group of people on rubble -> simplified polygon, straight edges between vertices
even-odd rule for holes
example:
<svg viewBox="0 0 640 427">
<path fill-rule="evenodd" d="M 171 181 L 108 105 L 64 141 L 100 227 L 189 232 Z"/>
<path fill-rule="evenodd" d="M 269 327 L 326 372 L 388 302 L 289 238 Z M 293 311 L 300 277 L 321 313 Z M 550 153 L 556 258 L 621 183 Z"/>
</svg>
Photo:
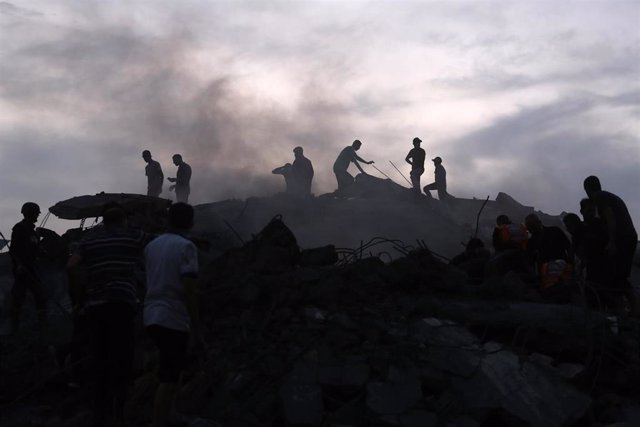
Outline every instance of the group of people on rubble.
<svg viewBox="0 0 640 427">
<path fill-rule="evenodd" d="M 581 290 L 586 301 L 592 307 L 606 309 L 619 314 L 629 311 L 634 315 L 638 314 L 637 298 L 629 281 L 634 256 L 638 240 L 638 236 L 625 203 L 619 196 L 602 189 L 599 179 L 595 176 L 589 176 L 584 181 L 584 187 L 587 197 L 580 201 L 580 212 L 582 219 L 575 213 L 565 214 L 562 221 L 571 239 L 557 226 L 544 225 L 537 214 L 532 213 L 526 216 L 523 223 L 514 223 L 504 214 L 498 215 L 492 238 L 493 256 L 481 240 L 473 237 L 467 244 L 465 251 L 452 259 L 451 263 L 465 270 L 472 283 L 479 284 L 494 277 L 501 277 L 510 272 L 518 274 L 523 281 L 533 283 L 543 298 L 556 302 L 570 302 L 574 290 Z"/>
<path fill-rule="evenodd" d="M 295 158 L 293 163 L 288 163 L 273 170 L 273 174 L 284 175 L 287 194 L 305 197 L 311 195 L 311 185 L 314 175 L 314 171 L 311 161 L 304 156 L 302 147 L 297 146 L 293 151 Z M 352 144 L 342 149 L 333 165 L 333 171 L 336 177 L 338 188 L 335 194 L 340 195 L 356 181 L 347 170 L 352 163 L 363 175 L 368 175 L 362 167 L 360 163 L 371 165 L 375 163 L 374 161 L 366 161 L 356 153 L 362 146 L 362 142 L 356 138 Z M 417 194 L 421 194 L 420 183 L 421 176 L 425 170 L 424 164 L 426 156 L 425 150 L 420 147 L 422 140 L 416 136 L 413 141 L 414 148 L 410 150 L 405 159 L 407 163 L 411 165 L 410 181 L 413 189 Z M 439 201 L 445 201 L 452 196 L 447 193 L 446 174 L 441 157 L 435 157 L 433 160 L 435 168 L 435 181 L 422 189 L 427 196 L 432 199 L 430 191 L 437 191 Z"/>
<path fill-rule="evenodd" d="M 311 195 L 311 188 L 314 175 L 314 169 L 312 163 L 304 154 L 303 147 L 298 146 L 293 149 L 294 161 L 273 169 L 272 173 L 284 176 L 287 194 L 300 197 L 307 197 Z M 352 163 L 363 174 L 367 175 L 360 163 L 371 165 L 375 161 L 366 161 L 355 153 L 362 147 L 362 142 L 356 138 L 352 144 L 341 150 L 333 165 L 333 171 L 336 177 L 338 188 L 335 194 L 342 195 L 346 189 L 354 183 L 355 179 L 347 170 Z M 175 154 L 172 159 L 174 164 L 178 167 L 176 178 L 166 178 L 175 184 L 169 187 L 169 191 L 175 191 L 177 201 L 187 203 L 190 192 L 191 167 L 183 160 L 181 154 Z M 425 170 L 424 166 L 426 155 L 425 150 L 420 147 L 422 140 L 416 136 L 413 140 L 413 147 L 404 159 L 411 167 L 410 175 L 412 188 L 417 194 L 421 194 L 420 179 Z M 149 150 L 143 150 L 142 157 L 147 164 L 145 168 L 145 174 L 147 178 L 147 196 L 159 197 L 163 190 L 164 176 L 160 163 L 153 159 Z M 446 171 L 442 163 L 442 158 L 438 156 L 432 159 L 435 167 L 435 180 L 421 189 L 431 199 L 431 191 L 437 191 L 439 201 L 445 201 L 453 197 L 447 193 Z"/>
<path fill-rule="evenodd" d="M 192 172 L 191 166 L 184 161 L 181 154 L 174 154 L 172 157 L 173 164 L 178 167 L 176 177 L 169 177 L 166 179 L 174 184 L 169 187 L 169 191 L 175 191 L 176 199 L 179 202 L 188 203 L 188 199 L 190 194 L 190 183 Z M 147 164 L 145 168 L 145 173 L 148 182 L 147 191 L 147 196 L 158 197 L 163 192 L 164 176 L 160 163 L 153 159 L 149 150 L 142 151 L 142 157 Z"/>
<path fill-rule="evenodd" d="M 159 385 L 156 391 L 153 409 L 153 426 L 165 426 L 176 421 L 172 404 L 177 390 L 180 376 L 186 365 L 188 348 L 202 342 L 194 283 L 199 271 L 197 247 L 187 236 L 194 222 L 194 207 L 182 202 L 173 203 L 168 210 L 168 231 L 159 235 L 151 235 L 128 226 L 128 214 L 121 205 L 111 202 L 103 207 L 101 224 L 88 230 L 67 261 L 68 290 L 73 309 L 74 336 L 71 344 L 56 354 L 62 366 L 69 358 L 74 365 L 83 361 L 82 351 L 88 352 L 85 379 L 92 389 L 93 425 L 123 425 L 126 393 L 131 377 L 135 345 L 135 316 L 142 299 L 142 315 L 145 332 L 155 344 L 159 353 L 158 374 Z M 31 291 L 36 302 L 39 340 L 43 337 L 45 326 L 46 292 L 35 265 L 36 257 L 41 256 L 40 239 L 35 226 L 41 211 L 37 203 L 29 202 L 22 206 L 23 219 L 13 227 L 10 250 L 15 280 L 12 290 L 11 319 L 11 334 L 16 337 L 20 329 L 21 312 L 27 291 Z M 139 273 L 144 270 L 144 287 Z M 81 370 L 74 366 L 72 372 L 76 374 Z M 83 378 L 72 378 L 72 382 L 80 382 Z"/>
</svg>

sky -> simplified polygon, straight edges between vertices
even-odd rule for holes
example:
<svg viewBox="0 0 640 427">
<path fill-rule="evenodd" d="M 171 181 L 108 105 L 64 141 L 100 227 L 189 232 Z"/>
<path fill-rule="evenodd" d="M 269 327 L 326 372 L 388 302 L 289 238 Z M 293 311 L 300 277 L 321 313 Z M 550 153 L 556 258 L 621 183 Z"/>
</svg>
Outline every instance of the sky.
<svg viewBox="0 0 640 427">
<path fill-rule="evenodd" d="M 552 214 L 578 211 L 585 176 L 599 175 L 604 188 L 624 198 L 638 228 L 640 224 L 640 41 L 640 0 L 568 1 L 224 1 L 0 0 L 0 229 L 7 237 L 13 224 L 21 218 L 20 207 L 26 201 L 38 202 L 44 211 L 61 199 L 100 192 L 146 193 L 142 150 L 149 149 L 168 177 L 176 174 L 170 157 L 178 152 L 193 169 L 191 203 L 196 204 L 230 198 L 271 195 L 283 189 L 282 177 L 270 174 L 272 169 L 293 160 L 292 149 L 300 144 L 315 166 L 314 194 L 335 190 L 332 164 L 340 150 L 357 138 L 364 142 L 359 154 L 397 182 L 406 183 L 390 164 L 390 160 L 408 176 L 410 166 L 403 161 L 415 136 L 421 137 L 429 159 L 440 155 L 447 170 L 449 193 L 459 197 L 495 198 L 502 190 L 522 203 Z M 432 181 L 432 164 L 428 161 L 422 184 Z M 62 230 L 77 223 L 53 222 L 52 228 Z M 373 167 L 364 166 L 372 175 L 381 176 Z"/>
</svg>

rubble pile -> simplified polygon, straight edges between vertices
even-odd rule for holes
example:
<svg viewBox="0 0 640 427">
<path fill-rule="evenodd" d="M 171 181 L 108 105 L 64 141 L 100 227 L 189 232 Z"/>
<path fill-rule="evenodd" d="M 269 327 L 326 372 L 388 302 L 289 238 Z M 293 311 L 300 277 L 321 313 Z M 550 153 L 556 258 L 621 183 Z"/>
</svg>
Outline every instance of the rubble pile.
<svg viewBox="0 0 640 427">
<path fill-rule="evenodd" d="M 387 264 L 377 257 L 355 256 L 347 263 L 332 264 L 332 246 L 315 250 L 325 254 L 302 267 L 298 262 L 306 256 L 298 248 L 294 234 L 276 217 L 251 241 L 211 262 L 202 273 L 200 288 L 207 355 L 180 394 L 178 409 L 195 421 L 216 420 L 226 426 L 557 426 L 602 425 L 625 420 L 619 407 L 634 408 L 640 371 L 638 322 L 620 319 L 615 333 L 607 316 L 578 307 L 514 301 L 482 300 L 467 293 L 465 274 L 438 260 L 425 246 Z"/>
</svg>

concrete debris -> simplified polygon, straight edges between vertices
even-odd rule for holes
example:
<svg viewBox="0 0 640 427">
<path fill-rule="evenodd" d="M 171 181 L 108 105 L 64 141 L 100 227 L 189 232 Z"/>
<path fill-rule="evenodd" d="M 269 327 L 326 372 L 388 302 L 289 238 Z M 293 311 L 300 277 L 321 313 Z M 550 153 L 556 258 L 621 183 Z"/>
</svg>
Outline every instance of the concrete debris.
<svg viewBox="0 0 640 427">
<path fill-rule="evenodd" d="M 226 427 L 315 426 L 482 427 L 598 427 L 631 421 L 640 379 L 640 322 L 630 318 L 619 318 L 617 334 L 612 332 L 606 315 L 575 305 L 562 305 L 526 300 L 522 294 L 509 297 L 471 290 L 464 275 L 423 244 L 409 247 L 389 238 L 362 242 L 351 250 L 321 242 L 314 248 L 301 250 L 300 239 L 279 216 L 271 215 L 262 231 L 249 237 L 244 231 L 256 218 L 248 219 L 252 205 L 264 202 L 251 200 L 245 205 L 233 202 L 200 208 L 199 216 L 210 210 L 235 212 L 236 245 L 204 261 L 198 285 L 205 346 L 194 356 L 176 405 L 190 425 L 222 425 Z M 131 425 L 148 424 L 157 361 L 148 354 L 151 347 L 140 333 L 138 353 L 148 355 L 139 363 L 127 417 Z M 7 403 L 26 392 L 25 385 L 33 386 L 35 375 L 27 369 L 28 348 L 9 354 L 8 346 L 3 346 L 3 365 L 0 377 L 0 401 Z M 59 424 L 74 427 L 81 422 L 53 406 L 32 416 L 43 425 L 54 419 Z M 79 394 L 43 392 L 38 396 L 55 402 L 64 395 L 79 414 L 87 406 Z M 507 205 L 529 212 L 529 208 L 501 196 L 490 208 Z M 483 201 L 456 199 L 451 212 L 466 204 L 475 206 Z M 359 202 L 345 208 L 327 198 L 327 210 L 351 209 Z M 384 255 L 377 245 L 390 245 L 393 256 Z M 371 197 L 366 188 L 377 185 L 372 180 L 358 190 Z M 388 184 L 388 194 L 405 191 Z M 15 421 L 11 414 L 2 407 L 5 419 Z"/>
</svg>

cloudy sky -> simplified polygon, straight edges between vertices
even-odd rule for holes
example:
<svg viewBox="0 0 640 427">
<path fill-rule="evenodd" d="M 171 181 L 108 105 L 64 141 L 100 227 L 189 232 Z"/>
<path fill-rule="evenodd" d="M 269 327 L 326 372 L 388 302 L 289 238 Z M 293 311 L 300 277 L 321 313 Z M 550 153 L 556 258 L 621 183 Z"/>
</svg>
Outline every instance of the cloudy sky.
<svg viewBox="0 0 640 427">
<path fill-rule="evenodd" d="M 605 188 L 623 196 L 640 226 L 640 30 L 640 0 L 573 1 L 198 1 L 0 0 L 0 230 L 6 235 L 19 217 L 19 205 L 31 199 L 45 208 L 64 198 L 99 192 L 146 192 L 142 149 L 150 149 L 169 177 L 175 174 L 170 155 L 179 152 L 194 169 L 192 203 L 275 193 L 284 183 L 269 171 L 292 159 L 292 148 L 301 144 L 316 168 L 315 194 L 332 191 L 337 187 L 330 167 L 340 149 L 358 138 L 365 143 L 359 153 L 399 183 L 405 182 L 388 162 L 393 160 L 408 175 L 409 166 L 402 162 L 415 135 L 421 137 L 429 158 L 441 155 L 448 172 L 449 190 L 455 196 L 484 198 L 505 191 L 520 201 L 553 214 L 577 210 L 585 176 L 598 174 Z M 433 176 L 430 163 L 424 180 Z"/>
</svg>

